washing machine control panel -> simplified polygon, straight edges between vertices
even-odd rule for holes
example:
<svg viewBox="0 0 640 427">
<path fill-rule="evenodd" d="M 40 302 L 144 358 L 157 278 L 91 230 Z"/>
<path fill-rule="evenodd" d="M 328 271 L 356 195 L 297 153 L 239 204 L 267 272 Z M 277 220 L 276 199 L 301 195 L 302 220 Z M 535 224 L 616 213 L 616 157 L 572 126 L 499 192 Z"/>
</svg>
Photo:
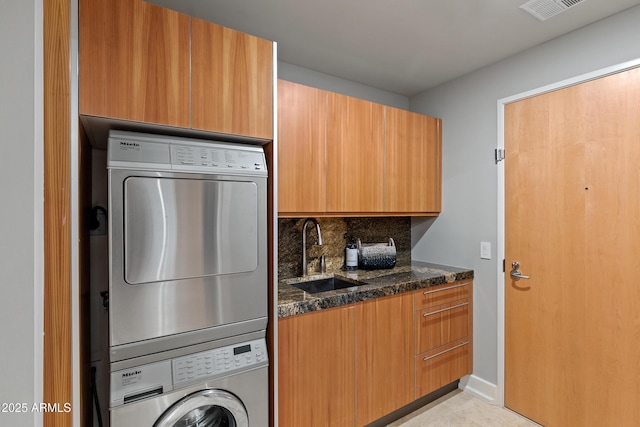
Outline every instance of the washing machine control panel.
<svg viewBox="0 0 640 427">
<path fill-rule="evenodd" d="M 258 339 L 187 355 L 111 372 L 110 379 L 110 407 L 114 408 L 126 404 L 153 397 L 187 386 L 234 374 L 238 374 L 245 370 L 264 366 L 268 364 L 265 339 Z"/>
<path fill-rule="evenodd" d="M 219 348 L 172 359 L 172 363 L 173 385 L 180 385 L 204 378 L 215 376 L 254 365 L 263 364 L 267 361 L 266 344 L 264 339 L 260 339 L 252 341 Z"/>
</svg>

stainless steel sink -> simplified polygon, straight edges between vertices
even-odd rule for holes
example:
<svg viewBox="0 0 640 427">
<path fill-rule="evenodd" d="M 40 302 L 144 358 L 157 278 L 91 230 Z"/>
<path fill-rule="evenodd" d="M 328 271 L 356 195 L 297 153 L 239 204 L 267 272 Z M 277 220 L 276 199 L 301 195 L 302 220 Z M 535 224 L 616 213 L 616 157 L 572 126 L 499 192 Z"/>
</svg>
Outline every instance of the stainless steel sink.
<svg viewBox="0 0 640 427">
<path fill-rule="evenodd" d="M 301 282 L 297 283 L 292 283 L 292 286 L 309 293 L 317 293 L 330 291 L 354 287 L 358 286 L 360 284 L 340 279 L 337 277 L 330 277 L 332 278 L 327 278 Z"/>
</svg>

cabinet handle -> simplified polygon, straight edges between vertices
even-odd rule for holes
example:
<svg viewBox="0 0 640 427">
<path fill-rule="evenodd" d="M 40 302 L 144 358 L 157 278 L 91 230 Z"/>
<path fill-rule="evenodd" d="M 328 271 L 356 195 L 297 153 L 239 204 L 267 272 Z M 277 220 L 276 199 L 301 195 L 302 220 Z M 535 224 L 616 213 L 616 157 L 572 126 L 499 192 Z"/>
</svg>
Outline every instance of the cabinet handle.
<svg viewBox="0 0 640 427">
<path fill-rule="evenodd" d="M 466 286 L 470 283 L 468 282 L 446 288 L 436 289 L 438 290 L 427 291 L 423 292 L 423 295 L 426 295 L 438 292 L 444 291 L 461 287 Z"/>
<path fill-rule="evenodd" d="M 460 344 L 451 348 L 438 353 L 430 356 L 424 357 L 423 361 L 427 361 L 431 359 L 439 356 L 452 351 L 468 344 L 469 344 L 469 341 L 468 341 Z"/>
<path fill-rule="evenodd" d="M 465 302 L 467 303 L 464 303 L 449 307 L 435 311 L 423 314 L 423 317 L 426 317 L 435 314 L 450 310 L 468 305 L 469 303 L 470 302 Z"/>
</svg>

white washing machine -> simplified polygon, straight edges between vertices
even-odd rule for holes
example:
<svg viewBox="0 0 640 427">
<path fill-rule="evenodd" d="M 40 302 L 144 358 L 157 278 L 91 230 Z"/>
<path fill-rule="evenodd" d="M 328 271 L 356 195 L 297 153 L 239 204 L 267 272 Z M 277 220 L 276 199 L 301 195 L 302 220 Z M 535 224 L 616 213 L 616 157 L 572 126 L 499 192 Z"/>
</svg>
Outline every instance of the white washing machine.
<svg viewBox="0 0 640 427">
<path fill-rule="evenodd" d="M 253 333 L 146 356 L 132 360 L 112 364 L 111 381 L 110 423 L 113 427 L 268 427 L 268 360 L 263 330 L 259 333 Z"/>
</svg>

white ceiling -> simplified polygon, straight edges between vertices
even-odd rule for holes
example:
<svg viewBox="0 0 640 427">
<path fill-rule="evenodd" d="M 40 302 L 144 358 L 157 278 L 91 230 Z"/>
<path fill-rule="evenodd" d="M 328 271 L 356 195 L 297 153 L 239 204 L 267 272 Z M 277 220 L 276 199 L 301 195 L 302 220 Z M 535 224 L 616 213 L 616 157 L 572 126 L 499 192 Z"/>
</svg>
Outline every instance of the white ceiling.
<svg viewBox="0 0 640 427">
<path fill-rule="evenodd" d="M 518 7 L 527 0 L 241 0 L 147 0 L 153 3 L 167 7 L 216 23 L 278 42 L 278 60 L 406 96 L 411 96 L 526 49 L 537 45 L 638 4 L 640 0 L 585 0 L 546 21 L 540 21 Z"/>
</svg>

